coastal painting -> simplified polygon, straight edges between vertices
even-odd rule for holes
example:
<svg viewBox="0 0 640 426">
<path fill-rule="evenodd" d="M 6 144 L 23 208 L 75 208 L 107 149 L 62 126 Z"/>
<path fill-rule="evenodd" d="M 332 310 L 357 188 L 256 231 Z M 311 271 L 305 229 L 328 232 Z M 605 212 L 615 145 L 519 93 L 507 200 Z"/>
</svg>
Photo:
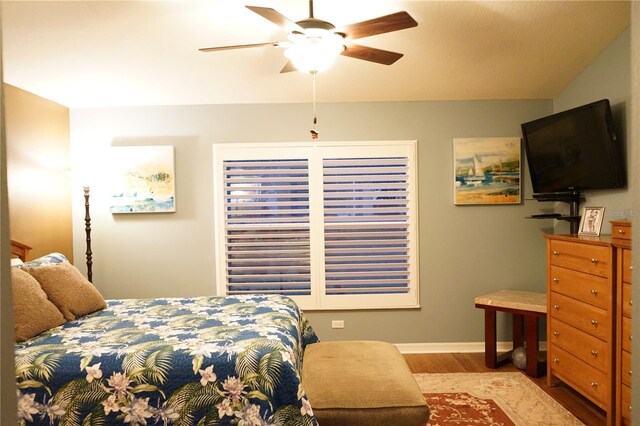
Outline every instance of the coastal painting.
<svg viewBox="0 0 640 426">
<path fill-rule="evenodd" d="M 111 213 L 164 213 L 176 211 L 175 196 L 174 146 L 123 146 L 111 148 L 111 157 L 110 168 L 112 172 L 110 182 L 111 197 L 110 208 Z"/>
<path fill-rule="evenodd" d="M 454 205 L 476 205 L 517 204 L 521 203 L 521 141 L 519 137 L 495 137 L 493 138 L 457 138 L 453 140 L 454 178 Z"/>
</svg>

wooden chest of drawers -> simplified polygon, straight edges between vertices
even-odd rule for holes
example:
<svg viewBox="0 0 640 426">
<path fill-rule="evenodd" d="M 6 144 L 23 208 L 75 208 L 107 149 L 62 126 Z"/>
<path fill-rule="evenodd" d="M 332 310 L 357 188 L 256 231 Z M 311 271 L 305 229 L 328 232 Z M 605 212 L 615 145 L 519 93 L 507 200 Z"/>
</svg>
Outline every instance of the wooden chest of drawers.
<svg viewBox="0 0 640 426">
<path fill-rule="evenodd" d="M 631 226 L 630 222 L 614 221 L 612 225 L 613 244 L 615 248 L 617 268 L 616 279 L 617 301 L 617 325 L 616 366 L 616 425 L 631 425 L 631 384 L 632 368 L 631 341 L 632 333 L 631 329 L 632 315 L 632 275 Z"/>
<path fill-rule="evenodd" d="M 616 354 L 614 350 L 616 328 L 614 252 L 610 237 L 587 237 L 571 235 L 547 235 L 547 294 L 548 308 L 547 329 L 548 348 L 547 379 L 550 386 L 555 385 L 558 378 L 579 392 L 607 412 L 607 424 L 613 424 L 615 389 L 614 379 Z"/>
</svg>

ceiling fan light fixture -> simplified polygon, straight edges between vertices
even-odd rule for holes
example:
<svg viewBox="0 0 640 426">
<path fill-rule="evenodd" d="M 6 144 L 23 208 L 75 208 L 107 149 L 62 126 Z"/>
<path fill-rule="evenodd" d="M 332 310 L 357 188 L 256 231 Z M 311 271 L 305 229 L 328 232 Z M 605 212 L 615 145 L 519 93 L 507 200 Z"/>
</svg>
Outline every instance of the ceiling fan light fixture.
<svg viewBox="0 0 640 426">
<path fill-rule="evenodd" d="M 321 72 L 331 67 L 337 56 L 341 54 L 345 49 L 343 36 L 323 29 L 314 28 L 305 30 L 305 34 L 295 32 L 290 35 L 292 45 L 285 50 L 285 55 L 299 71 L 311 73 Z"/>
</svg>

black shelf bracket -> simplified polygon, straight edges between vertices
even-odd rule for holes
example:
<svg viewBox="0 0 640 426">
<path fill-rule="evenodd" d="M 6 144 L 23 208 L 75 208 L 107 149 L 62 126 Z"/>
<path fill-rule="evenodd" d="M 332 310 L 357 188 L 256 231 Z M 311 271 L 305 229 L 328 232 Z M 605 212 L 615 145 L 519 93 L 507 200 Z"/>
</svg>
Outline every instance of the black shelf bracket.
<svg viewBox="0 0 640 426">
<path fill-rule="evenodd" d="M 564 202 L 569 204 L 569 214 L 566 216 L 554 217 L 554 219 L 568 221 L 570 226 L 570 234 L 577 234 L 581 217 L 579 211 L 580 204 L 583 200 L 582 196 L 579 190 L 566 191 L 568 192 L 541 194 L 534 194 L 533 197 L 539 201 L 543 201 Z"/>
</svg>

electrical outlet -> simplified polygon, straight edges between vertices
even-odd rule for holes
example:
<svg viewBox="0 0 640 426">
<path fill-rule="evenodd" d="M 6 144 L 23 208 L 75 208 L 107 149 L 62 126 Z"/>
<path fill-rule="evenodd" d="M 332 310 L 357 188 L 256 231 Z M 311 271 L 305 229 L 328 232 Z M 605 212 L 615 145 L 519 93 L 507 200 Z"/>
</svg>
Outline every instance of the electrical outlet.
<svg viewBox="0 0 640 426">
<path fill-rule="evenodd" d="M 344 327 L 344 320 L 332 320 L 331 325 L 333 329 L 343 329 Z"/>
</svg>

